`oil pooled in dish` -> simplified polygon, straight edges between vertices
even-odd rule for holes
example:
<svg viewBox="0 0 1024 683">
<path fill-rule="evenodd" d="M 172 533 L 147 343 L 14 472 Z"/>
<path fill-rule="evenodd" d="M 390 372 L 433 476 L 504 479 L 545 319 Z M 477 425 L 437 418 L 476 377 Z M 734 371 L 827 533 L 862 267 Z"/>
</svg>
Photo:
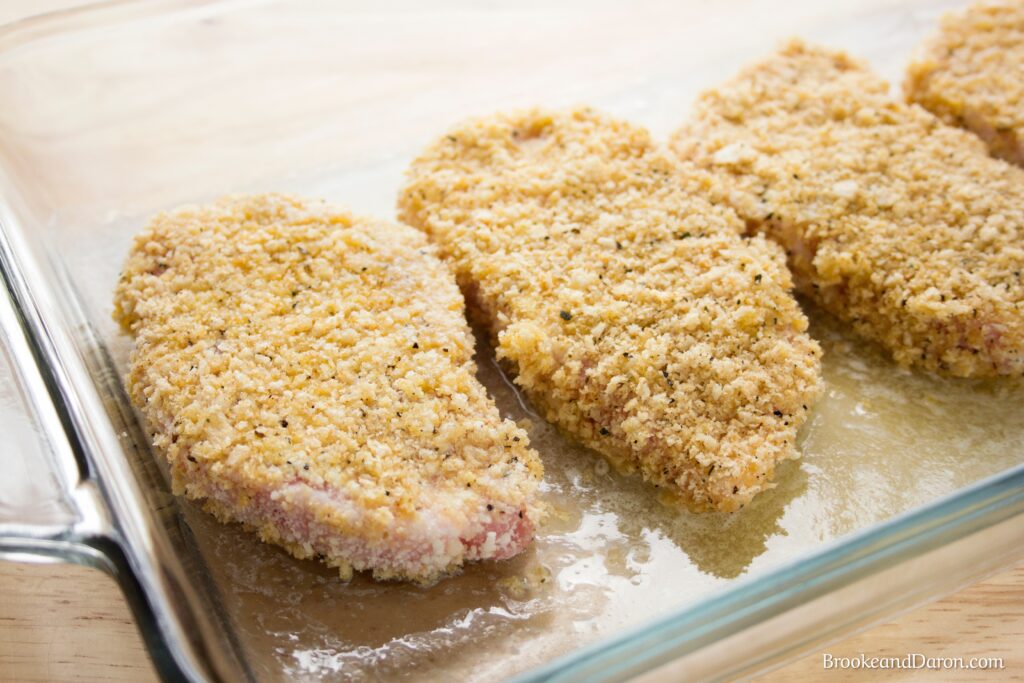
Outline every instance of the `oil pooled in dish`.
<svg viewBox="0 0 1024 683">
<path fill-rule="evenodd" d="M 507 418 L 530 420 L 529 434 L 546 467 L 542 498 L 551 507 L 531 549 L 511 561 L 476 565 L 430 588 L 378 583 L 358 574 L 349 584 L 338 583 L 336 573 L 258 543 L 240 530 L 216 524 L 199 511 L 190 509 L 187 518 L 219 585 L 232 587 L 220 597 L 261 680 L 273 680 L 283 669 L 292 680 L 316 680 L 325 674 L 342 680 L 421 681 L 441 679 L 487 681 L 529 669 L 571 649 L 698 600 L 738 578 L 761 573 L 820 547 L 824 542 L 888 518 L 1019 463 L 1024 457 L 1024 384 L 1019 380 L 954 380 L 901 370 L 876 347 L 851 337 L 837 322 L 808 307 L 812 335 L 823 344 L 825 391 L 799 437 L 804 457 L 780 467 L 774 488 L 737 513 L 682 514 L 658 504 L 640 478 L 616 475 L 603 459 L 569 442 L 535 414 L 496 366 L 483 334 L 477 333 L 479 376 Z"/>
</svg>

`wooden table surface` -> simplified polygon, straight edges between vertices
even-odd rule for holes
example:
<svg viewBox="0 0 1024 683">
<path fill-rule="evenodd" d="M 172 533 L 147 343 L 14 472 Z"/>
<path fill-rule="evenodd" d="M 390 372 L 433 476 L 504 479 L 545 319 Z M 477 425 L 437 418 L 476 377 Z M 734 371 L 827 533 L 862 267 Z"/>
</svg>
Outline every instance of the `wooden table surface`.
<svg viewBox="0 0 1024 683">
<path fill-rule="evenodd" d="M 113 580 L 98 571 L 76 566 L 0 564 L 0 681 L 7 683 L 114 681 L 145 683 L 157 680 L 126 606 Z M 1005 668 L 1000 671 L 823 671 L 821 653 L 812 654 L 758 679 L 762 683 L 796 683 L 821 680 L 862 682 L 875 681 L 989 681 L 1024 680 L 1024 561 L 1014 567 L 948 597 L 825 648 L 834 657 L 899 656 L 917 652 L 932 657 L 1003 657 Z"/>
<path fill-rule="evenodd" d="M 73 681 L 125 681 L 142 682 L 155 680 L 153 669 L 119 591 L 111 579 L 97 571 L 76 566 L 0 563 L 0 682 Z M 815 681 L 825 679 L 838 681 L 911 680 L 955 681 L 966 680 L 1024 680 L 1024 561 L 1012 568 L 939 601 L 835 644 L 823 650 L 837 657 L 903 655 L 916 652 L 931 656 L 1003 656 L 1006 668 L 1001 671 L 822 671 L 822 654 L 817 652 L 763 677 L 761 681 Z M 0 24 L 31 14 L 82 4 L 82 0 L 6 0 L 0 4 Z"/>
</svg>

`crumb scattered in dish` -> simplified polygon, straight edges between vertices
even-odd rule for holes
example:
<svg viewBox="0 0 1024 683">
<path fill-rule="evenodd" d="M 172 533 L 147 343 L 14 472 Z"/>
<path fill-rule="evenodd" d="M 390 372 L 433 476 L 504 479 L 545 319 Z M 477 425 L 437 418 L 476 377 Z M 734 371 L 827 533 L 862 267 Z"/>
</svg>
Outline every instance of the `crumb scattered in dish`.
<svg viewBox="0 0 1024 683">
<path fill-rule="evenodd" d="M 963 11 L 948 14 L 943 18 L 939 31 L 924 44 L 909 67 L 904 89 L 908 100 L 921 105 L 950 124 L 965 128 L 980 136 L 988 145 L 992 154 L 1024 167 L 1024 3 L 1018 1 L 976 3 Z"/>
<path fill-rule="evenodd" d="M 945 124 L 921 108 L 890 99 L 887 84 L 845 53 L 818 49 L 793 41 L 771 57 L 742 71 L 738 77 L 700 97 L 690 120 L 675 136 L 672 143 L 681 158 L 694 161 L 715 174 L 722 184 L 720 196 L 738 211 L 751 232 L 761 232 L 783 244 L 798 287 L 862 335 L 882 343 L 899 363 L 957 376 L 1022 375 L 1024 361 L 1024 171 L 988 155 L 979 138 Z"/>
<path fill-rule="evenodd" d="M 761 238 L 741 238 L 742 224 L 732 210 L 705 200 L 712 176 L 672 160 L 656 148 L 646 130 L 586 109 L 563 111 L 531 111 L 474 119 L 449 131 L 414 161 L 398 203 L 403 220 L 428 232 L 451 263 L 471 305 L 488 323 L 500 358 L 509 363 L 518 383 L 548 419 L 628 472 L 638 470 L 672 500 L 695 510 L 737 510 L 770 485 L 777 462 L 796 456 L 795 437 L 819 388 L 819 346 L 806 335 L 807 321 L 790 292 L 791 280 L 780 249 Z"/>
<path fill-rule="evenodd" d="M 542 467 L 523 430 L 502 417 L 474 376 L 473 341 L 464 317 L 464 302 L 453 278 L 421 233 L 408 227 L 354 216 L 328 204 L 275 195 L 229 198 L 207 207 L 186 207 L 157 216 L 137 238 L 115 293 L 115 318 L 136 337 L 126 384 L 132 399 L 149 421 L 155 445 L 169 461 L 175 492 L 200 500 L 221 520 L 243 522 L 299 558 L 319 557 L 348 577 L 353 570 L 371 570 L 376 578 L 431 582 L 469 560 L 511 557 L 531 541 L 538 511 L 535 498 Z"/>
</svg>

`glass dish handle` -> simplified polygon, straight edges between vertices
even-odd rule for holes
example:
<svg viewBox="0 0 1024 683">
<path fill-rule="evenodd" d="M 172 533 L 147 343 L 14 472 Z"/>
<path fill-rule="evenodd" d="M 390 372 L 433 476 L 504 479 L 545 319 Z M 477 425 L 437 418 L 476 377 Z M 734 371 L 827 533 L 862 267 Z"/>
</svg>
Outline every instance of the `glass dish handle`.
<svg viewBox="0 0 1024 683">
<path fill-rule="evenodd" d="M 58 305 L 37 266 L 15 234 L 0 222 L 0 403 L 0 560 L 35 562 L 67 562 L 91 566 L 107 572 L 117 582 L 131 610 L 156 671 L 163 681 L 214 681 L 254 680 L 254 676 L 239 661 L 236 642 L 226 636 L 220 622 L 210 614 L 210 600 L 195 589 L 165 530 L 167 507 L 145 496 L 122 449 L 121 438 L 130 438 L 127 430 L 119 435 L 107 416 L 103 396 L 83 393 L 77 389 L 89 385 L 84 357 L 77 356 L 66 328 L 51 328 L 40 311 Z"/>
<path fill-rule="evenodd" d="M 0 268 L 5 286 L 0 293 L 0 440 L 0 552 L 0 560 L 40 563 L 76 563 L 103 570 L 115 579 L 135 617 L 158 676 L 165 681 L 218 681 L 229 680 L 218 672 L 228 669 L 215 658 L 198 656 L 193 645 L 180 638 L 181 647 L 172 647 L 157 624 L 158 614 L 167 610 L 153 603 L 154 590 L 141 584 L 114 516 L 85 458 L 68 436 L 67 416 L 53 393 L 55 379 L 25 330 L 23 313 L 13 298 L 11 273 L 0 249 Z M 195 628 L 200 637 L 208 628 Z"/>
<path fill-rule="evenodd" d="M 0 296 L 0 348 L 4 356 L 0 365 L 0 379 L 4 386 L 0 399 L 0 465 L 4 474 L 0 486 L 0 558 L 34 562 L 65 561 L 91 565 L 115 572 L 104 550 L 112 541 L 114 530 L 109 512 L 101 494 L 89 476 L 88 467 L 66 438 L 62 417 L 51 396 L 50 388 L 52 380 L 42 368 L 23 326 L 23 318 L 10 293 L 9 269 L 3 267 L 5 288 Z"/>
</svg>

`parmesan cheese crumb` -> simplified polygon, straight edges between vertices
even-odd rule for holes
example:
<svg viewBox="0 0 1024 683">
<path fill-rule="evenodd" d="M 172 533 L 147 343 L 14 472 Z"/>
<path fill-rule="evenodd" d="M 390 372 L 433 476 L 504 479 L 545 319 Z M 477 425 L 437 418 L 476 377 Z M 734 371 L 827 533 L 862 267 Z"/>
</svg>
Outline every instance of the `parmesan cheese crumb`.
<svg viewBox="0 0 1024 683">
<path fill-rule="evenodd" d="M 796 456 L 795 437 L 818 388 L 819 348 L 805 333 L 807 322 L 790 292 L 791 282 L 781 250 L 761 238 L 741 238 L 742 223 L 731 209 L 706 201 L 713 178 L 691 167 L 682 167 L 655 147 L 645 130 L 585 109 L 565 111 L 530 111 L 471 120 L 434 143 L 413 164 L 398 203 L 403 220 L 426 231 L 451 263 L 472 307 L 489 323 L 500 356 L 515 371 L 516 381 L 550 421 L 628 471 L 636 470 L 678 502 L 694 510 L 736 510 L 769 486 L 776 463 Z"/>
<path fill-rule="evenodd" d="M 923 45 L 909 66 L 904 88 L 908 101 L 919 104 L 950 124 L 968 129 L 984 139 L 993 155 L 1024 166 L 1024 4 L 1018 0 L 975 3 L 965 10 L 943 16 L 939 31 Z"/>
<path fill-rule="evenodd" d="M 696 162 L 714 174 L 722 186 L 717 195 L 736 209 L 751 231 L 763 233 L 785 246 L 799 288 L 864 336 L 882 343 L 899 363 L 957 376 L 1021 375 L 1024 368 L 1024 171 L 987 155 L 978 138 L 943 123 L 923 109 L 890 99 L 887 84 L 844 53 L 813 48 L 796 41 L 726 84 L 699 97 L 692 120 L 675 135 L 672 145 L 682 159 Z M 714 161 L 719 151 L 741 143 L 757 151 L 757 162 L 748 166 L 723 168 Z"/>
<path fill-rule="evenodd" d="M 376 577 L 430 583 L 468 560 L 510 557 L 530 542 L 537 514 L 541 465 L 523 430 L 504 419 L 475 378 L 472 337 L 465 320 L 463 299 L 451 275 L 419 231 L 403 226 L 355 216 L 324 203 L 270 195 L 228 198 L 210 206 L 190 206 L 156 216 L 136 239 L 115 294 L 115 317 L 135 338 L 126 387 L 154 433 L 154 445 L 168 459 L 175 492 L 200 500 L 221 520 L 241 522 L 300 558 L 319 557 L 348 577 L 355 570 L 371 570 Z"/>
</svg>

